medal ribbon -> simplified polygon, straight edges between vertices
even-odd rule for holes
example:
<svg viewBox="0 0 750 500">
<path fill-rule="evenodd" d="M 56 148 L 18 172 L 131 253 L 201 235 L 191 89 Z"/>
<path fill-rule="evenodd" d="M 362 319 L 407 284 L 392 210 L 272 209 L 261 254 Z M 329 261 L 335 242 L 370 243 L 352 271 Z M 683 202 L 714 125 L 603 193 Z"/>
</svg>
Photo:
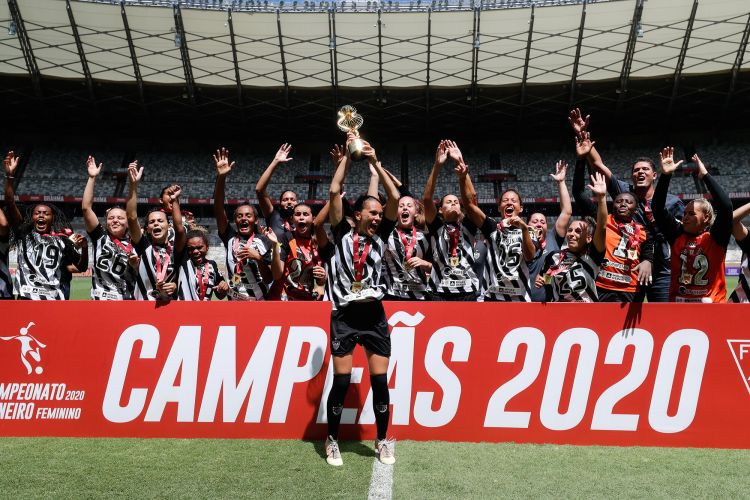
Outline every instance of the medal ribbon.
<svg viewBox="0 0 750 500">
<path fill-rule="evenodd" d="M 162 262 L 160 251 L 159 253 L 154 246 L 152 247 L 154 259 L 156 274 L 157 282 L 163 281 L 168 269 L 169 264 L 171 259 L 171 254 L 172 248 L 171 244 L 167 243 L 165 256 Z"/>
<path fill-rule="evenodd" d="M 208 273 L 205 269 L 206 265 L 204 262 L 203 268 L 195 267 L 196 275 L 197 282 L 199 287 L 199 298 L 201 301 L 205 300 L 207 286 L 208 284 Z"/>
<path fill-rule="evenodd" d="M 560 257 L 558 263 L 550 267 L 545 274 L 550 276 L 554 276 L 568 270 L 572 265 L 575 261 L 571 262 L 566 266 L 563 265 L 565 261 L 567 254 L 567 249 L 560 251 Z"/>
<path fill-rule="evenodd" d="M 397 230 L 404 248 L 405 256 L 405 261 L 408 262 L 412 258 L 417 239 L 417 234 L 416 227 L 412 227 L 411 234 L 411 241 L 407 243 L 407 239 L 405 233 L 398 229 Z"/>
<path fill-rule="evenodd" d="M 358 258 L 359 250 L 359 235 L 355 230 L 353 237 L 353 262 L 355 274 L 355 281 L 360 282 L 363 276 L 365 262 L 371 248 L 371 242 L 368 238 L 362 251 L 362 253 Z"/>
<path fill-rule="evenodd" d="M 296 237 L 293 241 L 297 242 L 296 247 L 302 254 L 306 262 L 312 262 L 314 266 L 321 266 L 321 259 L 320 259 L 317 247 L 311 239 L 307 240 L 307 244 L 301 244 Z M 298 257 L 297 256 L 297 252 L 295 252 L 294 258 Z"/>
<path fill-rule="evenodd" d="M 640 244 L 640 228 L 638 224 L 634 223 L 628 224 L 624 224 L 617 221 L 613 219 L 621 234 L 625 235 L 626 233 L 628 236 L 628 249 L 635 250 L 639 248 Z M 633 234 L 631 234 L 626 228 L 631 226 L 633 230 Z M 629 261 L 633 259 L 628 258 Z"/>
<path fill-rule="evenodd" d="M 122 244 L 120 239 L 110 236 L 110 238 L 115 245 L 125 252 L 125 254 L 129 256 L 131 253 L 133 247 L 131 242 L 129 240 L 127 246 Z"/>
<path fill-rule="evenodd" d="M 235 275 L 241 275 L 242 269 L 246 263 L 246 259 L 239 259 L 238 255 L 240 248 L 240 236 L 235 236 L 233 248 L 233 253 L 235 260 Z M 251 234 L 245 247 L 251 246 L 254 240 L 255 233 Z"/>
<path fill-rule="evenodd" d="M 446 230 L 448 233 L 450 239 L 451 251 L 451 257 L 457 257 L 457 252 L 461 234 L 461 228 L 460 223 L 457 223 L 456 226 L 451 229 L 447 229 L 453 226 L 446 226 Z"/>
</svg>

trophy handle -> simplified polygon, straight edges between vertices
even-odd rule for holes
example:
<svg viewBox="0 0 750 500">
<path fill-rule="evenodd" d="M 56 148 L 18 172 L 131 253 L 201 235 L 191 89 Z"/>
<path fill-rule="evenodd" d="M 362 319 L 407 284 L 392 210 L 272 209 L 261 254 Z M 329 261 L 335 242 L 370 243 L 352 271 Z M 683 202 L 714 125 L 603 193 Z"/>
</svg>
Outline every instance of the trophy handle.
<svg viewBox="0 0 750 500">
<path fill-rule="evenodd" d="M 362 159 L 363 155 L 364 143 L 361 138 L 358 138 L 348 143 L 348 149 L 350 157 L 353 161 L 357 161 Z"/>
</svg>

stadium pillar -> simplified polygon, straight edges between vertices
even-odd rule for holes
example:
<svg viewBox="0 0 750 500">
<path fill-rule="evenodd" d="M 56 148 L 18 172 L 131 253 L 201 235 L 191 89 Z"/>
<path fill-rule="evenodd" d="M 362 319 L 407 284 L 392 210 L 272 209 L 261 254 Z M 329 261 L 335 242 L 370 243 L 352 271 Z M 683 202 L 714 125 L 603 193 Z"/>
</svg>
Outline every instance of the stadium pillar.
<svg viewBox="0 0 750 500">
<path fill-rule="evenodd" d="M 723 114 L 725 115 L 729 108 L 731 100 L 736 88 L 736 85 L 743 62 L 750 35 L 750 13 L 748 15 L 743 34 L 731 72 L 729 87 L 725 100 L 723 108 Z"/>
<path fill-rule="evenodd" d="M 689 46 L 690 38 L 698 6 L 698 0 L 694 0 L 691 12 L 678 59 L 673 79 L 673 88 L 667 112 L 667 122 L 671 121 L 674 105 L 679 89 L 680 82 L 682 75 L 686 53 Z"/>
<path fill-rule="evenodd" d="M 638 35 L 638 26 L 640 25 L 643 9 L 643 4 L 644 0 L 637 0 L 631 24 L 630 31 L 619 80 L 620 84 L 617 91 L 618 95 L 616 110 L 617 117 L 621 112 L 627 97 L 629 78 Z"/>
<path fill-rule="evenodd" d="M 242 121 L 244 122 L 243 92 L 237 54 L 234 31 L 233 26 L 232 9 L 231 7 L 227 9 L 227 24 L 229 29 L 230 41 L 232 52 L 236 84 L 238 105 L 240 108 Z"/>
<path fill-rule="evenodd" d="M 570 95 L 568 108 L 565 111 L 572 109 L 574 105 L 576 97 L 577 77 L 578 70 L 583 37 L 585 26 L 586 12 L 587 0 L 583 0 L 582 9 L 580 22 L 578 36 L 570 85 Z"/>
<path fill-rule="evenodd" d="M 8 0 L 8 5 L 12 19 L 16 27 L 16 31 L 19 42 L 32 83 L 35 96 L 38 98 L 42 98 L 41 79 L 40 74 L 25 26 L 21 13 L 16 0 Z"/>
<path fill-rule="evenodd" d="M 281 65 L 282 63 L 282 73 L 284 85 L 284 94 L 285 106 L 287 110 L 290 108 L 289 91 L 289 87 L 285 55 L 282 32 L 281 28 L 280 15 L 280 9 L 277 8 L 276 11 L 277 31 L 279 46 Z"/>
<path fill-rule="evenodd" d="M 175 3 L 173 9 L 175 24 L 175 29 L 180 38 L 179 48 L 184 72 L 188 98 L 191 105 L 195 105 L 197 100 L 194 77 L 192 71 L 187 43 L 186 36 L 182 19 L 180 5 L 179 3 Z"/>
<path fill-rule="evenodd" d="M 429 132 L 430 126 L 430 75 L 431 53 L 431 20 L 432 8 L 427 8 L 427 43 L 426 66 L 426 81 L 425 96 L 425 110 L 426 128 Z"/>
<path fill-rule="evenodd" d="M 472 64 L 471 87 L 472 114 L 475 115 L 477 106 L 478 94 L 478 67 L 479 59 L 480 37 L 480 26 L 482 1 L 480 0 L 479 6 L 474 9 L 474 18 L 473 23 L 474 27 L 473 32 L 472 49 Z M 477 124 L 477 119 L 472 120 L 472 124 Z"/>
<path fill-rule="evenodd" d="M 332 88 L 333 109 L 338 109 L 339 107 L 338 84 L 337 55 L 336 27 L 335 10 L 335 9 L 329 9 L 329 49 L 330 71 L 331 84 Z"/>
<path fill-rule="evenodd" d="M 379 83 L 379 97 L 378 101 L 381 106 L 385 104 L 385 101 L 383 89 L 383 75 L 382 42 L 382 10 L 378 7 L 377 14 L 378 18 L 377 22 L 378 34 L 378 71 L 379 77 L 378 81 Z"/>
<path fill-rule="evenodd" d="M 121 15 L 125 32 L 128 45 L 134 73 L 139 93 L 139 97 L 144 114 L 147 114 L 144 84 L 140 70 L 129 24 L 125 8 L 125 1 L 121 0 L 120 4 L 121 10 Z"/>
<path fill-rule="evenodd" d="M 66 4 L 66 9 L 69 21 L 76 46 L 89 95 L 90 100 L 94 101 L 96 97 L 95 96 L 93 81 L 88 65 L 84 49 L 79 34 L 77 25 L 71 5 L 70 0 L 65 0 Z"/>
<path fill-rule="evenodd" d="M 526 97 L 528 73 L 530 58 L 530 54 L 533 36 L 535 13 L 535 7 L 532 3 L 529 24 L 526 52 L 520 92 L 519 112 L 518 121 L 519 125 L 522 123 L 523 119 L 524 110 L 526 102 Z"/>
</svg>

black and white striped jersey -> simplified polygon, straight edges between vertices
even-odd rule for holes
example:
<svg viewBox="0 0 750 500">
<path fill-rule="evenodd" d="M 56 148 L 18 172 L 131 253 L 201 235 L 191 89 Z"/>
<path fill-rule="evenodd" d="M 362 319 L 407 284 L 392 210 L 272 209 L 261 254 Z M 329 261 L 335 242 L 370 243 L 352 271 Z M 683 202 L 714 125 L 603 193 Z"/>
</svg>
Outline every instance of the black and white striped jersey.
<svg viewBox="0 0 750 500">
<path fill-rule="evenodd" d="M 741 269 L 737 286 L 730 296 L 727 302 L 732 303 L 746 303 L 750 302 L 750 270 L 749 266 L 750 246 L 750 234 L 742 240 L 737 242 L 738 245 L 743 252 L 742 258 Z"/>
<path fill-rule="evenodd" d="M 220 271 L 216 262 L 212 260 L 205 260 L 203 266 L 196 266 L 188 257 L 182 265 L 178 283 L 178 300 L 195 301 L 211 301 L 214 288 L 220 283 L 224 281 L 224 278 Z"/>
<path fill-rule="evenodd" d="M 576 255 L 567 250 L 553 251 L 546 256 L 543 268 L 540 272 L 540 276 L 545 276 L 545 288 L 547 292 L 547 300 L 551 302 L 597 302 L 598 298 L 596 286 L 596 278 L 603 255 L 594 248 L 592 243 L 588 254 Z"/>
<path fill-rule="evenodd" d="M 181 254 L 175 254 L 173 245 L 169 243 L 165 246 L 154 246 L 145 232 L 138 243 L 134 243 L 134 247 L 141 259 L 136 276 L 136 284 L 134 294 L 135 300 L 148 300 L 153 301 L 168 298 L 160 295 L 156 288 L 158 278 L 157 273 L 161 272 L 164 277 L 164 281 L 177 283 L 180 267 L 185 255 L 184 248 Z"/>
<path fill-rule="evenodd" d="M 423 232 L 416 229 L 402 230 L 397 228 L 392 231 L 387 240 L 383 277 L 386 287 L 386 293 L 391 296 L 411 300 L 426 300 L 428 296 L 428 277 L 422 268 L 412 268 L 406 265 L 407 258 L 407 251 L 410 251 L 410 256 L 427 260 L 431 259 L 429 249 L 429 239 Z"/>
<path fill-rule="evenodd" d="M 10 251 L 9 246 L 9 235 L 0 236 L 0 300 L 5 299 L 13 299 L 13 289 L 9 265 L 9 255 Z"/>
<path fill-rule="evenodd" d="M 326 288 L 327 296 L 331 301 L 334 310 L 343 308 L 353 302 L 366 302 L 383 299 L 386 287 L 383 281 L 383 260 L 386 246 L 385 241 L 397 223 L 384 218 L 378 227 L 377 234 L 371 238 L 361 235 L 355 235 L 355 231 L 344 218 L 337 226 L 332 228 L 334 248 L 334 255 L 329 264 Z M 355 257 L 359 262 L 364 255 L 360 279 L 356 279 Z M 356 256 L 354 251 L 355 239 L 357 246 Z"/>
<path fill-rule="evenodd" d="M 481 230 L 487 240 L 488 250 L 487 261 L 483 278 L 484 300 L 522 302 L 530 302 L 529 268 L 523 255 L 523 234 L 520 228 L 498 224 L 494 219 L 487 217 L 482 225 Z M 532 233 L 532 239 L 536 246 L 538 243 Z"/>
<path fill-rule="evenodd" d="M 65 300 L 61 284 L 62 271 L 67 265 L 75 262 L 78 255 L 71 241 L 64 235 L 59 236 L 41 235 L 36 232 L 32 232 L 26 236 L 19 239 L 16 245 L 18 265 L 14 280 L 16 292 L 20 298 L 36 300 Z"/>
<path fill-rule="evenodd" d="M 134 251 L 129 239 L 118 240 L 119 246 L 115 241 L 100 224 L 92 231 L 88 233 L 92 243 L 93 254 L 91 299 L 96 300 L 132 300 L 134 296 L 135 280 L 135 271 L 129 264 L 128 256 Z"/>
<path fill-rule="evenodd" d="M 445 223 L 440 217 L 436 217 L 428 226 L 430 234 L 430 243 L 433 266 L 429 281 L 431 291 L 443 295 L 466 295 L 472 293 L 478 294 L 480 284 L 479 279 L 474 270 L 474 246 L 476 230 L 476 226 L 466 219 L 461 223 Z"/>
<path fill-rule="evenodd" d="M 225 233 L 219 235 L 226 248 L 226 268 L 228 276 L 229 291 L 228 296 L 229 300 L 265 300 L 270 284 L 265 282 L 257 262 L 251 259 L 238 259 L 237 254 L 248 245 L 255 249 L 262 257 L 265 264 L 270 265 L 271 261 L 273 244 L 264 235 L 254 234 L 247 238 L 241 236 L 229 225 Z"/>
</svg>

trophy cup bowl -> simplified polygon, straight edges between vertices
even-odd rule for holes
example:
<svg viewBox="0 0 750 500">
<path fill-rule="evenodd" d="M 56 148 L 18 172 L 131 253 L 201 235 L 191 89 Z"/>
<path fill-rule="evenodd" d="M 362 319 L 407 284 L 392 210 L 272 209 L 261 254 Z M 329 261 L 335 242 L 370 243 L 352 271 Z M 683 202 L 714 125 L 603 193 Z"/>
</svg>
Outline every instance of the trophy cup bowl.
<svg viewBox="0 0 750 500">
<path fill-rule="evenodd" d="M 359 129 L 362 125 L 364 121 L 362 116 L 358 113 L 354 107 L 350 105 L 345 105 L 340 108 L 338 112 L 337 126 L 342 131 L 347 133 L 352 132 L 357 138 L 348 143 L 347 147 L 350 158 L 354 161 L 362 160 L 363 156 L 364 142 L 359 136 Z"/>
</svg>

